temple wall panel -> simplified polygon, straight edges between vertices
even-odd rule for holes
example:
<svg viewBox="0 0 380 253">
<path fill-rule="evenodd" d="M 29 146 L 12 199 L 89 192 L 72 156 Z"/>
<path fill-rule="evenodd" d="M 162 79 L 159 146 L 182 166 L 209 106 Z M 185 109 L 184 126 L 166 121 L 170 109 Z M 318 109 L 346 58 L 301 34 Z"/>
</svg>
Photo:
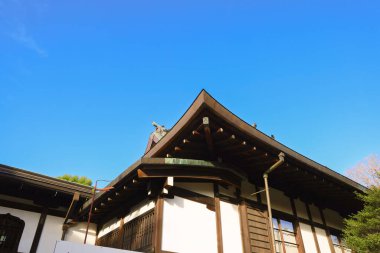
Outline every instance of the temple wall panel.
<svg viewBox="0 0 380 253">
<path fill-rule="evenodd" d="M 183 182 L 175 182 L 175 186 L 197 193 L 207 196 L 214 198 L 214 187 L 213 183 L 201 183 Z"/>
<path fill-rule="evenodd" d="M 217 253 L 217 243 L 216 220 L 215 212 L 208 209 L 205 204 L 203 204 L 175 196 L 173 199 L 165 199 L 163 209 L 163 220 L 162 243 L 162 250 L 172 252 L 191 253 L 195 252 L 204 253 Z"/>
<path fill-rule="evenodd" d="M 221 220 L 222 227 L 223 247 L 223 253 L 243 253 L 242 244 L 241 230 L 240 221 L 239 211 L 237 205 L 232 204 L 222 201 L 220 202 Z"/>
</svg>

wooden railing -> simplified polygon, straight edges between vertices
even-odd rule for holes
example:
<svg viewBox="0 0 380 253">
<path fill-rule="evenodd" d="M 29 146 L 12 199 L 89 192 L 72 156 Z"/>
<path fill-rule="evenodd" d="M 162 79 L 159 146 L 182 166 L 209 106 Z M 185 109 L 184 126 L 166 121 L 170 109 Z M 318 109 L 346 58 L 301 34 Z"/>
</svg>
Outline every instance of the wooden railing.
<svg viewBox="0 0 380 253">
<path fill-rule="evenodd" d="M 115 248 L 122 249 L 140 251 L 144 252 L 148 252 L 152 250 L 152 243 L 154 223 L 154 209 L 153 209 L 138 217 L 123 225 L 122 229 L 116 229 L 97 239 L 96 245 Z"/>
</svg>

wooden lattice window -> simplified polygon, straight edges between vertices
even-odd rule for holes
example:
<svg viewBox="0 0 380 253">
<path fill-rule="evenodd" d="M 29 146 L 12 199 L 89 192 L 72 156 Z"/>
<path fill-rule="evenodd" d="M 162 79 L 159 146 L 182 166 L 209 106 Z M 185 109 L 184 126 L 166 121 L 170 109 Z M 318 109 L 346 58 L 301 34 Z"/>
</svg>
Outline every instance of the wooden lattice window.
<svg viewBox="0 0 380 253">
<path fill-rule="evenodd" d="M 0 214 L 0 252 L 9 253 L 13 252 L 17 252 L 17 251 L 22 234 L 24 229 L 25 223 L 24 221 L 17 217 L 13 216 L 8 213 L 6 214 Z"/>
<path fill-rule="evenodd" d="M 293 223 L 289 221 L 283 220 L 284 219 L 273 218 L 273 222 L 276 252 L 277 253 L 298 253 L 298 245 L 296 240 L 296 236 Z"/>
<path fill-rule="evenodd" d="M 152 244 L 154 221 L 154 211 L 153 209 L 123 225 L 123 229 L 116 229 L 97 239 L 96 245 L 121 249 L 141 251 L 145 252 L 152 249 Z"/>
</svg>

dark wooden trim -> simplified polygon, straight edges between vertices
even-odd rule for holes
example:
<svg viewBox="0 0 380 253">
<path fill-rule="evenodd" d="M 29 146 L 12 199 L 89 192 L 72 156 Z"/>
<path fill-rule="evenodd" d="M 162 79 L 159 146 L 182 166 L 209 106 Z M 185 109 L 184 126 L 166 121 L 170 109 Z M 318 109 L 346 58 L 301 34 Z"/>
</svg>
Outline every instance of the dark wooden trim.
<svg viewBox="0 0 380 253">
<path fill-rule="evenodd" d="M 64 222 L 62 223 L 65 224 L 66 224 L 68 220 L 72 215 L 74 211 L 76 205 L 80 198 L 80 194 L 79 192 L 75 192 L 73 196 L 72 201 L 67 211 Z"/>
<path fill-rule="evenodd" d="M 290 197 L 290 201 L 292 210 L 294 217 L 295 217 L 294 222 L 296 233 L 296 240 L 298 245 L 298 249 L 299 253 L 303 253 L 305 252 L 305 248 L 303 243 L 301 231 L 299 223 L 299 219 L 297 213 L 296 207 L 295 205 L 294 198 L 292 197 Z"/>
<path fill-rule="evenodd" d="M 0 199 L 0 206 L 1 206 L 18 209 L 32 212 L 41 213 L 43 212 L 44 208 L 44 207 L 39 206 L 35 205 L 31 205 L 23 203 L 15 202 L 7 200 Z M 61 217 L 65 217 L 66 213 L 66 212 L 58 210 L 51 209 L 47 209 L 47 214 L 49 215 Z"/>
<path fill-rule="evenodd" d="M 317 250 L 318 253 L 321 253 L 320 246 L 319 248 L 319 243 L 317 237 L 314 225 L 312 224 L 311 223 L 311 227 L 315 243 Z M 308 204 L 306 202 L 305 204 L 309 220 L 312 222 L 313 222 L 313 221 L 310 209 Z"/>
<path fill-rule="evenodd" d="M 155 220 L 154 225 L 153 242 L 154 252 L 156 253 L 160 253 L 164 251 L 162 251 L 162 247 L 163 219 L 163 213 L 164 199 L 160 196 L 159 196 L 156 201 L 155 210 Z"/>
<path fill-rule="evenodd" d="M 245 253 L 251 253 L 251 247 L 249 233 L 248 221 L 247 206 L 245 201 L 241 201 L 241 202 L 238 207 L 240 220 L 241 230 L 242 241 L 243 251 Z"/>
<path fill-rule="evenodd" d="M 0 164 L 0 173 L 2 177 L 12 178 L 20 181 L 21 182 L 26 182 L 36 186 L 52 190 L 61 191 L 67 193 L 72 194 L 76 191 L 81 192 L 82 196 L 89 197 L 91 196 L 92 187 L 70 182 L 40 174 L 5 165 Z"/>
<path fill-rule="evenodd" d="M 220 205 L 220 201 L 219 197 L 215 197 L 215 214 L 216 220 L 217 238 L 217 243 L 218 253 L 223 253 L 223 240 L 222 231 L 221 216 Z"/>
<path fill-rule="evenodd" d="M 30 253 L 35 253 L 37 250 L 41 236 L 46 219 L 47 215 L 47 209 L 44 209 L 40 216 L 40 217 L 36 230 L 35 235 L 33 239 L 32 245 L 30 251 Z"/>
</svg>

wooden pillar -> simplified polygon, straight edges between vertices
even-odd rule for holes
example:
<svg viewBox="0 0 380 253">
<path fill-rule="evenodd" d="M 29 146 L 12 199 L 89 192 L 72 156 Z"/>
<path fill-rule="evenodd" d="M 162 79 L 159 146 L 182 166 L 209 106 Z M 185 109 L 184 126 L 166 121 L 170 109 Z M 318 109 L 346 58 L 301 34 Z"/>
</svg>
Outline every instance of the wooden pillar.
<svg viewBox="0 0 380 253">
<path fill-rule="evenodd" d="M 46 208 L 45 207 L 41 213 L 40 217 L 35 234 L 30 251 L 30 253 L 35 253 L 37 250 L 41 236 L 45 222 L 47 215 L 47 213 L 48 209 Z"/>
<path fill-rule="evenodd" d="M 118 240 L 119 244 L 119 248 L 122 249 L 123 249 L 124 232 L 124 218 L 122 218 L 124 217 L 120 218 L 119 225 Z"/>
<path fill-rule="evenodd" d="M 331 234 L 326 222 L 322 208 L 319 208 L 320 215 L 324 226 L 324 228 L 326 232 L 327 238 L 328 236 L 328 241 L 330 249 L 331 252 L 335 252 L 334 247 L 332 241 Z"/>
<path fill-rule="evenodd" d="M 313 223 L 311 212 L 308 204 L 306 202 L 305 204 L 308 216 L 309 219 L 311 223 L 310 223 L 314 239 L 317 250 L 318 253 L 322 253 L 321 252 L 318 241 L 315 229 Z"/>
<path fill-rule="evenodd" d="M 154 227 L 153 242 L 154 252 L 157 253 L 161 253 L 162 249 L 162 238 L 163 218 L 163 209 L 164 201 L 162 197 L 163 196 L 158 196 L 155 207 L 155 218 Z"/>
<path fill-rule="evenodd" d="M 219 197 L 215 197 L 215 210 L 216 220 L 217 238 L 217 243 L 218 253 L 223 253 L 223 242 L 222 231 L 221 216 L 220 205 L 220 201 Z"/>
<path fill-rule="evenodd" d="M 242 242 L 243 248 L 243 252 L 246 253 L 251 253 L 251 249 L 249 233 L 248 220 L 247 207 L 245 201 L 242 201 L 239 205 L 239 212 L 241 228 Z"/>
<path fill-rule="evenodd" d="M 296 240 L 298 244 L 298 250 L 300 253 L 304 253 L 305 252 L 305 248 L 303 243 L 299 221 L 295 204 L 294 199 L 293 197 L 290 197 L 290 201 L 293 214 L 295 217 L 295 223 L 294 221 L 295 226 L 296 236 Z"/>
</svg>

